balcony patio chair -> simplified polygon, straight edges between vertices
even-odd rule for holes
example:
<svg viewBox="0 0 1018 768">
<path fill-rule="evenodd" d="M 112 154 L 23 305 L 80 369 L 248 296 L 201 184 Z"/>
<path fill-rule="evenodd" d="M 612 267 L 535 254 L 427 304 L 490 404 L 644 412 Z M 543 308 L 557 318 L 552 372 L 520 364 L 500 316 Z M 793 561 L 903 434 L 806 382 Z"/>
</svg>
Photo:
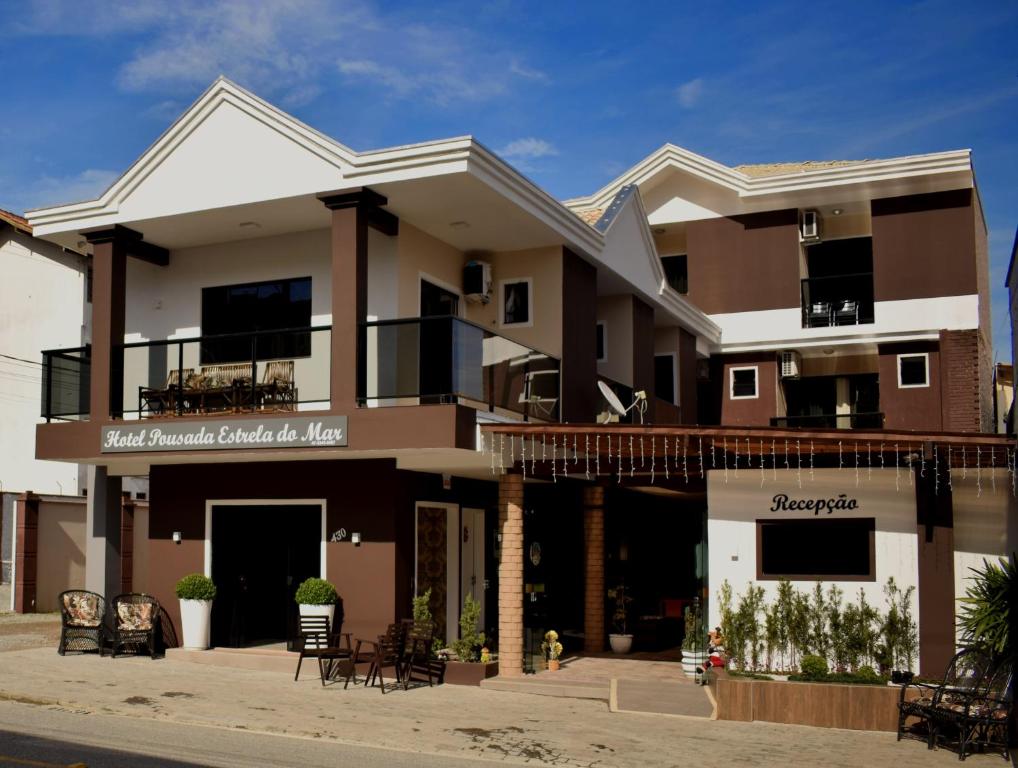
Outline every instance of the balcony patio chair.
<svg viewBox="0 0 1018 768">
<path fill-rule="evenodd" d="M 956 747 L 961 761 L 976 748 L 984 752 L 988 747 L 1008 760 L 1008 721 L 1012 714 L 1013 694 L 1011 687 L 1013 668 L 1011 660 L 1003 660 L 985 674 L 982 683 L 971 690 L 943 696 L 934 708 L 931 739 L 935 746 L 939 742 Z"/>
<path fill-rule="evenodd" d="M 75 651 L 98 650 L 102 657 L 104 649 L 106 632 L 104 625 L 106 606 L 103 596 L 93 592 L 84 590 L 71 590 L 60 593 L 58 599 L 61 616 L 61 632 L 57 651 L 62 657 L 68 650 Z"/>
<path fill-rule="evenodd" d="M 935 718 L 940 704 L 949 704 L 978 689 L 990 667 L 990 659 L 985 653 L 977 649 L 964 649 L 955 655 L 949 663 L 942 682 L 935 684 L 912 682 L 902 686 L 899 694 L 897 740 L 905 737 L 921 739 L 927 742 L 928 748 L 933 749 L 936 729 Z M 913 698 L 908 698 L 910 691 L 919 694 Z M 909 724 L 910 719 L 915 721 Z"/>
<path fill-rule="evenodd" d="M 168 372 L 165 386 L 161 388 L 157 387 L 139 387 L 139 415 L 161 415 L 175 410 L 177 401 L 181 396 L 181 372 L 186 383 L 194 376 L 195 372 L 193 368 L 180 369 L 174 368 Z"/>
<path fill-rule="evenodd" d="M 160 608 L 157 600 L 152 596 L 141 593 L 125 593 L 115 597 L 112 602 L 112 632 L 111 643 L 112 657 L 116 657 L 118 650 L 128 647 L 136 649 L 143 645 L 147 647 L 151 658 L 156 659 L 156 641 Z"/>
<path fill-rule="evenodd" d="M 859 324 L 859 302 L 854 300 L 845 300 L 835 304 L 833 317 L 835 325 L 855 324 Z"/>
<path fill-rule="evenodd" d="M 294 379 L 294 360 L 288 360 L 268 361 L 264 365 L 264 371 L 261 384 L 259 385 L 258 402 L 259 407 L 272 407 L 282 410 L 296 410 L 297 392 Z"/>
<path fill-rule="evenodd" d="M 832 325 L 832 310 L 831 303 L 826 301 L 812 302 L 807 309 L 807 321 L 808 327 L 820 327 Z"/>
<path fill-rule="evenodd" d="M 370 665 L 364 682 L 365 686 L 372 686 L 377 679 L 382 693 L 386 692 L 383 672 L 384 668 L 393 668 L 397 685 L 403 685 L 402 670 L 405 649 L 406 625 L 401 622 L 389 625 L 385 634 L 378 636 L 375 641 L 357 639 L 354 655 L 354 662 L 361 660 L 361 650 L 363 646 L 370 658 Z M 349 683 L 348 679 L 343 688 Z"/>
<path fill-rule="evenodd" d="M 342 666 L 346 667 L 346 682 L 355 672 L 350 633 L 333 633 L 330 629 L 328 616 L 300 616 L 299 621 L 300 648 L 297 667 L 294 680 L 298 680 L 302 662 L 306 658 L 317 658 L 321 683 L 324 687 L 328 680 L 332 680 L 336 670 Z"/>
</svg>

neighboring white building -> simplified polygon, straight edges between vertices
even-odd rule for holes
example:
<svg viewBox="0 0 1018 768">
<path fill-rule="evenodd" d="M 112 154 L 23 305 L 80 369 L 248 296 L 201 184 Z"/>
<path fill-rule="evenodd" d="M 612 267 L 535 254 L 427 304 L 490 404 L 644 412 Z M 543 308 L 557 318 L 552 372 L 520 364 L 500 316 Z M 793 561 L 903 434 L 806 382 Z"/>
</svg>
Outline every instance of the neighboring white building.
<svg viewBox="0 0 1018 768">
<path fill-rule="evenodd" d="M 34 237 L 27 220 L 0 209 L 0 267 L 3 277 L 0 281 L 0 490 L 7 492 L 33 491 L 39 493 L 76 495 L 80 492 L 78 467 L 73 463 L 35 460 L 35 427 L 41 421 L 39 404 L 42 381 L 40 350 L 81 346 L 88 342 L 87 313 L 87 259 L 82 255 Z"/>
</svg>

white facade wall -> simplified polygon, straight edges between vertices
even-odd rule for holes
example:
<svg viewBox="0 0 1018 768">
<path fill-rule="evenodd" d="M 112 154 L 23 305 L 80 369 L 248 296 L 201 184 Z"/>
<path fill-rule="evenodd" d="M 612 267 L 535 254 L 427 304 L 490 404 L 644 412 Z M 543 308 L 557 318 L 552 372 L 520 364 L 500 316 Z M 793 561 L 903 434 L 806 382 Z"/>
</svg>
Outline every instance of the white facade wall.
<svg viewBox="0 0 1018 768">
<path fill-rule="evenodd" d="M 722 582 L 727 580 L 733 590 L 733 603 L 752 584 L 765 587 L 767 605 L 774 599 L 778 581 L 757 581 L 757 520 L 802 518 L 814 519 L 813 511 L 771 511 L 775 494 L 783 493 L 794 499 L 837 498 L 840 493 L 858 501 L 857 510 L 837 510 L 827 517 L 875 518 L 875 581 L 824 581 L 825 592 L 833 583 L 843 591 L 845 603 L 857 600 L 859 589 L 863 587 L 868 602 L 882 611 L 886 606 L 883 589 L 889 577 L 893 577 L 899 588 L 918 587 L 918 550 L 915 490 L 910 484 L 907 470 L 901 470 L 897 483 L 894 469 L 873 470 L 871 477 L 862 467 L 857 486 L 854 468 L 814 470 L 812 481 L 805 456 L 800 488 L 796 456 L 789 456 L 791 470 L 778 469 L 776 481 L 771 470 L 748 469 L 729 470 L 727 483 L 723 470 L 708 471 L 707 481 L 709 572 L 709 620 L 712 627 L 720 623 L 718 594 Z M 792 581 L 793 586 L 802 591 L 811 591 L 816 581 Z M 913 615 L 918 619 L 918 602 L 913 600 Z M 779 465 L 783 459 L 779 447 Z"/>
<path fill-rule="evenodd" d="M 1009 553 L 1008 531 L 1018 516 L 1018 502 L 1012 492 L 1011 480 L 1006 469 L 983 470 L 978 474 L 970 468 L 962 478 L 962 473 L 956 469 L 953 474 L 953 514 L 955 597 L 963 597 L 973 575 L 971 568 L 981 568 L 985 559 L 995 564 L 1000 557 L 1007 557 Z"/>
<path fill-rule="evenodd" d="M 0 354 L 9 357 L 0 357 L 0 491 L 76 494 L 79 490 L 77 465 L 68 463 L 35 460 L 35 426 L 41 422 L 41 351 L 45 349 L 68 348 L 82 346 L 85 287 L 85 265 L 84 258 L 0 224 L 0 262 L 3 278 L 0 282 Z"/>
</svg>

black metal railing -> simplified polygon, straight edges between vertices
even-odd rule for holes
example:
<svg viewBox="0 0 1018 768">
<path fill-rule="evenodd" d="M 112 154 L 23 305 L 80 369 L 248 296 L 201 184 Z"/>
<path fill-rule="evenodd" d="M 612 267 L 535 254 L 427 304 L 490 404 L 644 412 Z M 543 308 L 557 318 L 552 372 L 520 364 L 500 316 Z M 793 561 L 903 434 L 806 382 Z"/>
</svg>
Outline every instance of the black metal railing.
<svg viewBox="0 0 1018 768">
<path fill-rule="evenodd" d="M 366 322 L 360 326 L 364 373 L 359 383 L 359 400 L 362 405 L 381 406 L 424 403 L 473 403 L 493 411 L 499 409 L 520 414 L 526 419 L 557 421 L 559 412 L 559 361 L 551 356 L 490 331 L 478 325 L 452 315 Z"/>
<path fill-rule="evenodd" d="M 771 427 L 826 429 L 882 429 L 884 424 L 884 412 L 858 412 L 845 414 L 828 413 L 778 417 L 770 418 Z"/>
<path fill-rule="evenodd" d="M 872 271 L 858 273 L 801 279 L 802 326 L 806 328 L 863 324 L 872 324 L 874 320 L 874 292 Z"/>
<path fill-rule="evenodd" d="M 42 352 L 42 373 L 41 414 L 48 422 L 54 420 L 85 420 L 89 419 L 91 362 L 91 346 L 57 350 L 47 350 Z"/>
</svg>

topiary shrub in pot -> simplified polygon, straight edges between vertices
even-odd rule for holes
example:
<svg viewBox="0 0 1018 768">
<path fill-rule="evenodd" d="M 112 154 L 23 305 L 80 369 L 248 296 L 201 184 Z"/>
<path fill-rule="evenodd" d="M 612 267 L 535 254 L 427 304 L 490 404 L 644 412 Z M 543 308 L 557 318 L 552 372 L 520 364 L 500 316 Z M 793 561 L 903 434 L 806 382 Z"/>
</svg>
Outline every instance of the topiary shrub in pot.
<svg viewBox="0 0 1018 768">
<path fill-rule="evenodd" d="M 210 578 L 201 574 L 193 573 L 185 576 L 177 582 L 175 592 L 180 601 L 183 647 L 187 649 L 204 650 L 209 647 L 210 637 L 210 622 L 212 603 L 216 595 L 216 587 Z"/>
<path fill-rule="evenodd" d="M 335 587 L 329 581 L 313 577 L 307 579 L 299 585 L 295 595 L 295 600 L 299 607 L 300 616 L 328 616 L 330 631 L 335 631 L 334 623 L 337 594 Z"/>
</svg>

